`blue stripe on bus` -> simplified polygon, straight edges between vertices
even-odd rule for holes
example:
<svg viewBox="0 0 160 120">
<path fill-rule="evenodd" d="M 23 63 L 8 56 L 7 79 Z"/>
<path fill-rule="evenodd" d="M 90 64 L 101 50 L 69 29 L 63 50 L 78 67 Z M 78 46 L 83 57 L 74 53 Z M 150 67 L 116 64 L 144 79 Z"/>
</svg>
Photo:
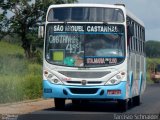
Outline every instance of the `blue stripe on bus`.
<svg viewBox="0 0 160 120">
<path fill-rule="evenodd" d="M 138 85 L 139 91 L 139 96 L 141 93 L 142 86 L 143 82 L 142 84 L 143 80 L 142 82 L 143 79 L 143 75 L 142 72 L 140 72 L 139 83 L 139 87 Z"/>
<path fill-rule="evenodd" d="M 133 72 L 131 71 L 129 75 L 129 80 L 130 90 L 129 94 L 130 98 L 132 97 L 132 93 L 133 81 Z"/>
</svg>

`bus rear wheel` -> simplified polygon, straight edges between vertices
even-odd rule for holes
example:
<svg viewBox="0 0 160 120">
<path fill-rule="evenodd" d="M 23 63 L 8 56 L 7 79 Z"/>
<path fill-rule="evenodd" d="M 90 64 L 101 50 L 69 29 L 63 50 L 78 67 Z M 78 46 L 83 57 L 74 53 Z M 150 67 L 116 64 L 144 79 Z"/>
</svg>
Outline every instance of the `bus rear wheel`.
<svg viewBox="0 0 160 120">
<path fill-rule="evenodd" d="M 128 101 L 126 100 L 118 100 L 118 107 L 121 112 L 126 112 L 128 109 Z"/>
<path fill-rule="evenodd" d="M 141 99 L 140 95 L 138 96 L 133 97 L 133 105 L 135 106 L 139 106 L 141 103 Z"/>
<path fill-rule="evenodd" d="M 55 108 L 58 109 L 63 109 L 65 106 L 65 99 L 61 98 L 55 98 L 54 100 Z"/>
</svg>

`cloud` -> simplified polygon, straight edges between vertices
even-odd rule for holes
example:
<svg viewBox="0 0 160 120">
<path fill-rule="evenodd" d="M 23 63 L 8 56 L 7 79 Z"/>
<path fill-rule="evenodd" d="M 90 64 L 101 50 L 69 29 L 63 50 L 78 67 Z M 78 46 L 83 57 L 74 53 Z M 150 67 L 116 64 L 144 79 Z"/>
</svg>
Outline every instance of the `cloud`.
<svg viewBox="0 0 160 120">
<path fill-rule="evenodd" d="M 160 7 L 158 6 L 160 3 L 160 1 L 158 0 L 156 0 L 156 3 L 155 0 L 150 1 L 144 0 L 135 0 L 131 2 L 129 3 L 130 2 L 125 3 L 129 6 L 126 6 L 133 11 L 141 20 L 142 18 L 142 22 L 143 20 L 145 24 L 147 28 L 147 29 L 160 28 L 160 21 L 159 23 L 160 18 L 159 11 L 160 11 Z"/>
<path fill-rule="evenodd" d="M 156 40 L 160 41 L 160 37 L 159 36 L 160 32 L 160 28 L 155 28 L 157 29 L 146 29 L 146 37 L 147 39 L 145 40 Z M 158 36 L 158 37 L 157 38 L 157 36 Z"/>
</svg>

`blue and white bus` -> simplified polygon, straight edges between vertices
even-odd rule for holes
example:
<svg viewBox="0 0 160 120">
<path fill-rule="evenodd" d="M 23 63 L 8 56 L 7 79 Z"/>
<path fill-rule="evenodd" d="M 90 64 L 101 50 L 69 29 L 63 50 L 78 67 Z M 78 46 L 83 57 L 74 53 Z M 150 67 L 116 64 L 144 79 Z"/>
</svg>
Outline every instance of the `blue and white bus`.
<svg viewBox="0 0 160 120">
<path fill-rule="evenodd" d="M 45 26 L 40 28 L 39 35 L 43 36 L 43 29 L 44 31 L 44 47 L 43 70 L 43 94 L 44 98 L 54 98 L 55 108 L 63 108 L 65 105 L 65 100 L 70 99 L 74 105 L 85 101 L 100 100 L 112 100 L 117 102 L 122 111 L 126 111 L 129 103 L 133 103 L 135 105 L 140 105 L 141 100 L 141 96 L 145 89 L 146 84 L 145 55 L 144 51 L 145 35 L 145 30 L 143 22 L 126 9 L 124 5 L 118 4 L 113 5 L 101 4 L 63 4 L 59 5 L 51 5 L 47 12 Z"/>
</svg>

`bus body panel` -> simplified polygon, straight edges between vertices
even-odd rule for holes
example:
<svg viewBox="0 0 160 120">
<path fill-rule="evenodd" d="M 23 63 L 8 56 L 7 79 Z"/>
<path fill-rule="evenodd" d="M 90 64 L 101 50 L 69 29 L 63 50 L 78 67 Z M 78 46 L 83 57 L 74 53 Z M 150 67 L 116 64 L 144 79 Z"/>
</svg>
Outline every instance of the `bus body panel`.
<svg viewBox="0 0 160 120">
<path fill-rule="evenodd" d="M 112 99 L 113 100 L 122 99 L 122 100 L 126 99 L 126 82 L 122 82 L 116 85 L 112 86 L 73 86 L 59 85 L 55 85 L 51 83 L 46 80 L 43 80 L 43 97 L 46 98 L 57 98 L 74 99 L 92 99 L 90 100 L 99 99 L 103 99 L 107 100 L 108 98 L 108 100 Z M 80 89 L 94 89 L 94 88 L 98 90 L 95 93 L 91 94 L 86 94 L 87 92 L 87 90 L 85 94 L 72 93 L 70 89 L 73 89 L 71 88 Z M 108 89 L 109 90 L 120 90 L 121 92 L 121 94 L 115 95 L 111 95 L 107 94 Z M 67 95 L 65 95 L 63 91 L 65 90 L 67 93 Z M 103 90 L 104 92 L 101 96 L 101 92 Z M 47 90 L 48 88 L 48 92 Z"/>
<path fill-rule="evenodd" d="M 144 25 L 142 21 L 140 20 L 126 9 L 124 6 L 109 5 L 105 5 L 87 4 L 69 4 L 67 5 L 53 5 L 49 7 L 47 14 L 48 15 L 50 9 L 54 8 L 69 7 L 89 7 L 118 8 L 123 10 L 124 16 L 125 21 L 122 23 L 111 23 L 112 24 L 117 24 L 124 25 L 125 29 L 125 50 L 126 56 L 125 54 L 125 59 L 121 64 L 113 66 L 105 67 L 97 67 L 88 68 L 88 70 L 99 71 L 104 71 L 111 68 L 111 69 L 115 69 L 118 71 L 124 70 L 126 73 L 126 77 L 119 84 L 113 85 L 92 85 L 94 86 L 88 85 L 69 85 L 65 84 L 61 85 L 57 85 L 50 82 L 44 76 L 44 71 L 47 69 L 53 72 L 57 72 L 62 70 L 67 71 L 78 71 L 79 68 L 74 67 L 69 67 L 63 66 L 53 65 L 48 62 L 47 61 L 45 57 L 45 52 L 44 50 L 43 67 L 43 97 L 46 98 L 56 98 L 75 99 L 79 99 L 100 100 L 127 100 L 134 97 L 139 96 L 144 92 L 146 85 L 146 70 L 145 55 L 143 54 L 144 50 L 141 50 L 140 46 L 136 48 L 135 46 L 137 45 L 139 37 L 135 38 L 136 34 L 138 36 L 143 31 L 140 27 L 144 29 Z M 137 33 L 131 38 L 131 42 L 129 43 L 128 44 L 127 27 L 127 18 L 128 16 L 132 19 L 131 24 L 133 24 L 135 32 L 136 32 L 138 28 L 139 33 Z M 88 21 L 89 22 L 69 22 L 67 23 L 82 24 L 91 24 L 93 23 L 98 25 L 103 23 L 103 21 L 96 22 L 92 22 Z M 116 95 L 114 94 L 110 95 L 106 92 L 109 90 L 120 90 L 121 94 Z M 45 47 L 47 30 L 46 32 L 47 27 L 46 26 L 51 23 L 55 23 L 53 22 L 48 22 L 46 19 L 44 49 Z M 84 92 L 85 89 L 90 91 L 91 90 L 98 90 L 93 93 L 88 93 L 88 94 Z M 73 93 L 72 89 L 76 91 L 73 92 L 77 92 L 82 90 L 82 93 Z M 55 22 L 56 24 L 58 23 L 62 24 L 63 22 L 61 21 L 59 22 Z M 140 36 L 143 37 L 141 41 L 144 42 L 144 36 Z M 83 71 L 87 71 L 86 67 L 85 70 Z M 136 26 L 138 26 L 137 28 L 136 30 Z M 110 24 L 110 23 L 109 21 L 108 24 Z M 46 18 L 47 20 L 47 15 Z M 145 43 L 140 43 L 143 44 Z M 140 52 L 142 53 L 137 53 Z"/>
</svg>

